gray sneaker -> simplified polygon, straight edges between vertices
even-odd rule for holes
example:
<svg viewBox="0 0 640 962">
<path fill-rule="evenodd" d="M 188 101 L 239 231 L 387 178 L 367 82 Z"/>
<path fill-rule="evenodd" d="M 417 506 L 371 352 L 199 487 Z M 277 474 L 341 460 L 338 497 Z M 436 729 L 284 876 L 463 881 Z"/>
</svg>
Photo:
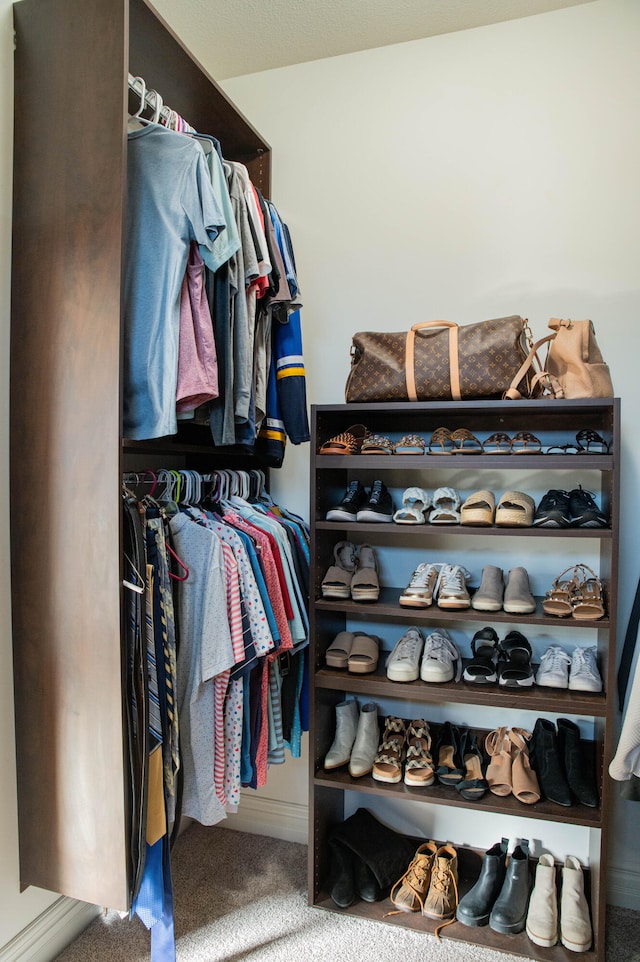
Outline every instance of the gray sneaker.
<svg viewBox="0 0 640 962">
<path fill-rule="evenodd" d="M 492 612 L 501 610 L 503 605 L 504 583 L 504 578 L 502 569 L 492 565 L 488 565 L 483 568 L 481 582 L 480 586 L 473 596 L 471 603 L 472 608 L 475 610 Z"/>
<path fill-rule="evenodd" d="M 553 645 L 547 649 L 541 659 L 535 680 L 537 685 L 546 687 L 563 688 L 568 688 L 569 667 L 572 658 L 559 646 Z"/>
</svg>

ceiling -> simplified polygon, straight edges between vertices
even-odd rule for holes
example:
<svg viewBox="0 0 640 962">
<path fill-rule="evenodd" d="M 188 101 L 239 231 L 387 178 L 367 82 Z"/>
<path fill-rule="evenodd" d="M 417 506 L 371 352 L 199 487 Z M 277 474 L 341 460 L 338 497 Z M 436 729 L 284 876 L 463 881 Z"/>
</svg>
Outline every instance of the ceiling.
<svg viewBox="0 0 640 962">
<path fill-rule="evenodd" d="M 215 79 L 220 80 L 275 68 L 521 18 L 586 3 L 593 0 L 152 0 L 152 4 L 178 35 L 195 57 L 204 64 Z"/>
</svg>

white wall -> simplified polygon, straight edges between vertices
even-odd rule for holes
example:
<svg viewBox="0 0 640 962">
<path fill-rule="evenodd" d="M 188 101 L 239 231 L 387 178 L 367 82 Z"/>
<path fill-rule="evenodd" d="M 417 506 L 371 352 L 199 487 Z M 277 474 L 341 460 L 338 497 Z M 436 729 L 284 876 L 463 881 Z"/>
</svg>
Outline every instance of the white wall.
<svg viewBox="0 0 640 962">
<path fill-rule="evenodd" d="M 227 80 L 225 90 L 273 145 L 273 198 L 292 228 L 305 307 L 302 311 L 310 402 L 342 402 L 352 333 L 358 330 L 401 330 L 422 319 L 447 318 L 463 323 L 516 313 L 529 317 L 536 336 L 543 336 L 549 316 L 591 317 L 622 401 L 623 441 L 621 636 L 640 572 L 637 546 L 640 527 L 635 497 L 640 468 L 636 415 L 640 405 L 640 380 L 637 375 L 639 295 L 640 151 L 640 4 L 635 0 L 599 0 L 595 3 L 527 19 Z M 640 907 L 640 873 L 626 842 L 638 821 L 635 803 L 617 801 L 609 901 Z M 286 472 L 274 482 L 283 502 L 307 504 L 307 446 L 287 451 Z M 277 781 L 266 790 L 277 795 Z"/>
<path fill-rule="evenodd" d="M 5 669 L 0 674 L 0 768 L 2 775 L 0 798 L 0 948 L 55 900 L 56 896 L 31 888 L 20 894 L 19 887 L 16 792 L 12 674 L 10 668 L 12 656 L 10 610 L 8 503 L 9 498 L 8 441 L 10 273 L 13 87 L 13 38 L 12 7 L 9 0 L 0 0 L 0 115 L 3 134 L 0 140 L 0 484 L 0 502 L 4 507 L 5 523 L 0 526 L 0 660 Z"/>
</svg>

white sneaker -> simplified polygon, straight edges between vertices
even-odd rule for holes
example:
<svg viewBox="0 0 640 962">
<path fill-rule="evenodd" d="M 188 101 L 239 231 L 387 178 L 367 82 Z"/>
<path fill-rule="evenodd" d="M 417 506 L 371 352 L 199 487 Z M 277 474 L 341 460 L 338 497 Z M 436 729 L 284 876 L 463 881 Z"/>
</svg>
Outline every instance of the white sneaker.
<svg viewBox="0 0 640 962">
<path fill-rule="evenodd" d="M 575 690 L 593 692 L 602 692 L 602 680 L 598 668 L 596 658 L 596 646 L 590 647 L 577 647 L 572 654 L 568 690 Z"/>
<path fill-rule="evenodd" d="M 470 573 L 460 565 L 455 566 L 443 564 L 436 588 L 438 607 L 449 609 L 465 609 L 470 607 L 471 602 L 469 593 L 466 586 L 466 581 L 470 580 Z"/>
<path fill-rule="evenodd" d="M 389 655 L 386 662 L 386 674 L 391 681 L 408 682 L 418 679 L 419 673 L 420 658 L 424 642 L 424 635 L 418 627 L 410 627 L 398 641 Z"/>
<path fill-rule="evenodd" d="M 571 663 L 571 659 L 567 653 L 559 646 L 550 646 L 546 651 L 542 657 L 535 681 L 537 685 L 541 686 L 557 688 L 567 688 L 569 684 L 569 666 Z"/>
<path fill-rule="evenodd" d="M 430 634 L 426 637 L 421 666 L 420 676 L 423 681 L 439 683 L 449 681 L 455 677 L 454 662 L 458 665 L 458 680 L 459 680 L 461 661 L 460 653 L 446 630 L 443 629 Z"/>
<path fill-rule="evenodd" d="M 408 585 L 398 599 L 401 606 L 420 607 L 427 607 L 432 605 L 434 592 L 437 583 L 439 566 L 434 564 L 422 563 L 414 571 Z"/>
</svg>

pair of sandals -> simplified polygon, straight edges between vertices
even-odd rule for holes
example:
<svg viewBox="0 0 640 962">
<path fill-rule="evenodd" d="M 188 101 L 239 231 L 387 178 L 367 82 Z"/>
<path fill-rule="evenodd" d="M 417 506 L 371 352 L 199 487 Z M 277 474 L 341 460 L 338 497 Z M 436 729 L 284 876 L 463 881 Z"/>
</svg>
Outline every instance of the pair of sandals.
<svg viewBox="0 0 640 962">
<path fill-rule="evenodd" d="M 528 744 L 533 734 L 524 728 L 516 727 L 511 728 L 501 727 L 486 734 L 484 746 L 490 760 L 485 774 L 491 793 L 501 797 L 512 795 L 524 804 L 534 804 L 541 799 L 541 791 L 536 773 L 531 767 Z"/>
<path fill-rule="evenodd" d="M 600 580 L 589 566 L 579 563 L 565 569 L 554 581 L 552 588 L 547 592 L 543 604 L 543 609 L 546 614 L 557 617 L 572 617 L 578 620 L 591 621 L 601 619 L 605 615 L 603 586 Z"/>
<path fill-rule="evenodd" d="M 445 427 L 440 427 L 433 432 L 429 446 L 429 454 L 441 455 L 462 454 L 470 455 L 481 454 L 495 455 L 512 454 L 537 454 L 542 452 L 542 446 L 540 440 L 534 435 L 529 432 L 518 432 L 512 437 L 503 432 L 497 432 L 490 435 L 483 443 L 469 429 L 461 428 L 451 432 Z"/>
<path fill-rule="evenodd" d="M 374 549 L 368 543 L 358 547 L 350 541 L 342 541 L 334 546 L 334 564 L 329 567 L 322 581 L 321 590 L 323 598 L 335 600 L 352 600 L 358 602 L 374 602 L 378 600 L 380 590 L 377 561 Z"/>
<path fill-rule="evenodd" d="M 435 782 L 435 773 L 431 750 L 431 737 L 429 723 L 423 719 L 416 719 L 407 724 L 403 719 L 390 715 L 385 720 L 385 726 L 372 769 L 372 776 L 374 780 L 392 784 L 396 784 L 402 780 L 404 766 L 404 784 L 414 787 L 429 787 Z"/>
<path fill-rule="evenodd" d="M 507 491 L 501 497 L 497 506 L 494 493 L 485 489 L 471 494 L 465 501 L 461 508 L 460 521 L 461 525 L 476 526 L 489 526 L 493 525 L 511 527 L 530 527 L 533 523 L 535 508 L 535 502 L 528 494 L 518 491 Z"/>
<path fill-rule="evenodd" d="M 340 631 L 326 650 L 325 660 L 328 667 L 345 670 L 355 674 L 367 674 L 375 671 L 378 664 L 380 646 L 381 642 L 379 637 L 362 632 Z"/>
<path fill-rule="evenodd" d="M 528 639 L 518 630 L 509 631 L 501 643 L 495 630 L 489 626 L 481 629 L 474 635 L 471 643 L 472 659 L 465 668 L 462 676 L 464 681 L 471 684 L 485 685 L 498 682 L 499 686 L 515 689 L 528 688 L 534 685 L 534 672 L 531 664 L 532 650 Z"/>
<path fill-rule="evenodd" d="M 583 429 L 577 433 L 575 443 L 559 444 L 550 446 L 547 450 L 547 454 L 611 454 L 611 449 L 610 442 L 607 442 L 597 431 L 590 429 Z"/>
<path fill-rule="evenodd" d="M 430 524 L 460 524 L 460 509 L 461 500 L 458 494 L 453 488 L 443 487 L 436 489 L 432 497 L 424 488 L 412 487 L 404 490 L 402 507 L 394 512 L 393 521 L 398 524 L 424 524 L 428 520 Z"/>
</svg>

